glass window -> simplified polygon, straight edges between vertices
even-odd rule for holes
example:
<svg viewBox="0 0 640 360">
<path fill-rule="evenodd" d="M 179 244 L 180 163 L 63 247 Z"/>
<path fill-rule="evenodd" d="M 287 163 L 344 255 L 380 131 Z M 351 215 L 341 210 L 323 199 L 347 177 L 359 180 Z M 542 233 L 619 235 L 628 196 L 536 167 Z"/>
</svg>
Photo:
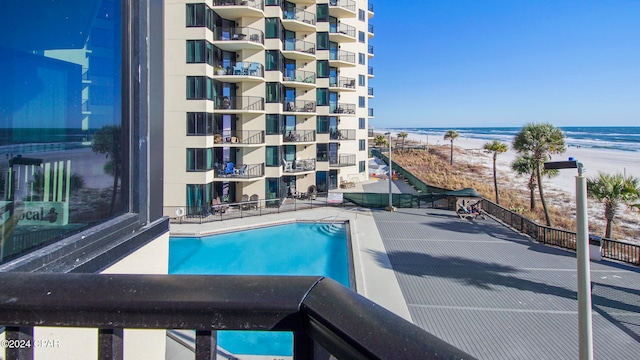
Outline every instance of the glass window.
<svg viewBox="0 0 640 360">
<path fill-rule="evenodd" d="M 359 118 L 359 129 L 365 129 L 366 127 L 366 122 L 365 118 Z"/>
<path fill-rule="evenodd" d="M 187 63 L 205 63 L 205 52 L 204 46 L 205 44 L 204 40 L 187 40 Z"/>
<path fill-rule="evenodd" d="M 317 4 L 316 6 L 316 10 L 317 22 L 325 22 L 329 21 L 329 17 L 328 4 L 324 3 L 326 4 Z"/>
<path fill-rule="evenodd" d="M 205 171 L 213 169 L 213 149 L 195 148 L 187 148 L 187 171 Z"/>
<path fill-rule="evenodd" d="M 265 69 L 268 71 L 276 71 L 280 70 L 281 67 L 279 65 L 281 61 L 281 55 L 279 51 L 277 50 L 267 50 L 265 53 L 266 58 L 265 65 Z"/>
<path fill-rule="evenodd" d="M 359 9 L 358 12 L 358 19 L 361 21 L 365 21 L 365 11 L 363 9 Z"/>
<path fill-rule="evenodd" d="M 365 161 L 359 161 L 359 172 L 365 172 L 366 168 L 365 167 Z"/>
<path fill-rule="evenodd" d="M 267 114 L 266 117 L 266 135 L 277 135 L 282 134 L 283 126 L 281 116 L 278 114 Z"/>
<path fill-rule="evenodd" d="M 272 6 L 279 5 L 280 1 L 281 0 L 266 0 L 265 3 L 266 6 Z"/>
<path fill-rule="evenodd" d="M 186 27 L 201 27 L 205 26 L 205 10 L 206 12 L 205 3 L 199 4 L 186 4 Z"/>
<path fill-rule="evenodd" d="M 363 53 L 359 53 L 358 56 L 358 63 L 362 65 L 366 64 L 365 63 L 365 54 Z"/>
<path fill-rule="evenodd" d="M 358 75 L 358 85 L 361 86 L 365 86 L 366 82 L 365 77 L 364 75 Z"/>
<path fill-rule="evenodd" d="M 328 147 L 326 143 L 317 143 L 316 146 L 316 155 L 317 161 L 321 161 L 324 162 L 328 161 Z"/>
<path fill-rule="evenodd" d="M 329 36 L 328 32 L 317 32 L 316 35 L 316 45 L 318 50 L 328 50 L 329 48 Z"/>
<path fill-rule="evenodd" d="M 328 106 L 329 104 L 329 90 L 326 88 L 319 88 L 316 90 L 317 100 L 316 98 L 317 104 L 317 106 Z"/>
<path fill-rule="evenodd" d="M 317 116 L 316 132 L 319 134 L 325 134 L 329 133 L 329 121 L 328 116 Z"/>
<path fill-rule="evenodd" d="M 281 162 L 279 154 L 279 147 L 277 146 L 266 146 L 265 151 L 266 155 L 266 159 L 265 160 L 266 166 L 272 167 L 281 165 Z"/>
<path fill-rule="evenodd" d="M 279 197 L 278 190 L 278 188 L 279 178 L 266 178 L 265 185 L 265 194 L 266 199 L 275 199 Z"/>
<path fill-rule="evenodd" d="M 362 151 L 366 150 L 366 140 L 362 139 L 360 139 L 359 142 L 359 150 Z"/>
<path fill-rule="evenodd" d="M 317 171 L 316 174 L 316 186 L 318 190 L 318 192 L 327 192 L 328 188 L 327 185 L 327 172 L 325 171 Z"/>
<path fill-rule="evenodd" d="M 268 38 L 280 38 L 280 19 L 278 18 L 266 18 L 265 21 L 265 37 Z"/>
<path fill-rule="evenodd" d="M 360 108 L 364 108 L 365 106 L 365 97 L 361 96 L 360 95 L 358 99 L 359 101 L 358 103 Z"/>
<path fill-rule="evenodd" d="M 266 102 L 269 103 L 277 103 L 281 102 L 280 89 L 280 83 L 266 83 Z"/>
<path fill-rule="evenodd" d="M 325 78 L 329 77 L 329 64 L 328 60 L 317 60 L 317 77 L 320 78 Z"/>
<path fill-rule="evenodd" d="M 193 136 L 212 135 L 213 125 L 213 114 L 209 114 L 204 112 L 187 112 L 187 136 Z"/>
<path fill-rule="evenodd" d="M 360 43 L 365 43 L 365 33 L 363 31 L 359 31 L 358 34 L 358 38 Z"/>
</svg>

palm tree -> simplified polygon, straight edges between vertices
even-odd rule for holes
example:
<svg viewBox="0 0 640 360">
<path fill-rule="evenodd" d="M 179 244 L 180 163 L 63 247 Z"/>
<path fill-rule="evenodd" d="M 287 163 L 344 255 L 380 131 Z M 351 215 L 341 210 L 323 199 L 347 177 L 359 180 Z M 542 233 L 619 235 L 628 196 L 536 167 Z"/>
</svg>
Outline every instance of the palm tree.
<svg viewBox="0 0 640 360">
<path fill-rule="evenodd" d="M 113 186 L 111 202 L 109 213 L 110 216 L 114 214 L 115 208 L 115 204 L 118 191 L 118 183 L 121 175 L 122 161 L 121 126 L 106 125 L 95 133 L 92 144 L 92 150 L 97 153 L 104 154 L 107 160 L 103 166 L 103 170 L 106 174 L 113 175 Z"/>
<path fill-rule="evenodd" d="M 451 144 L 451 148 L 450 165 L 453 165 L 453 143 L 455 139 L 459 137 L 459 134 L 454 130 L 449 130 L 445 133 L 444 138 L 444 140 L 450 140 Z"/>
<path fill-rule="evenodd" d="M 535 166 L 534 167 L 535 162 L 534 159 L 529 156 L 525 155 L 521 155 L 514 160 L 510 167 L 520 175 L 529 175 L 528 188 L 530 191 L 530 209 L 531 211 L 535 210 L 536 205 L 535 200 L 535 190 L 537 186 Z M 549 177 L 557 176 L 560 172 L 556 169 L 542 169 L 542 175 Z"/>
<path fill-rule="evenodd" d="M 402 145 L 401 149 L 404 150 L 405 139 L 408 137 L 408 133 L 403 131 L 404 132 L 399 132 L 397 135 L 398 138 L 402 138 Z"/>
<path fill-rule="evenodd" d="M 562 130 L 548 123 L 528 123 L 515 136 L 513 142 L 513 147 L 519 154 L 531 157 L 533 162 L 533 170 L 535 171 L 540 198 L 544 210 L 547 226 L 551 226 L 551 220 L 546 202 L 544 196 L 542 182 L 543 163 L 551 158 L 551 154 L 558 154 L 563 153 L 566 149 L 565 136 Z"/>
<path fill-rule="evenodd" d="M 495 194 L 496 203 L 499 204 L 499 196 L 497 180 L 496 163 L 497 158 L 498 154 L 505 153 L 508 149 L 508 145 L 498 140 L 493 140 L 492 142 L 488 142 L 483 145 L 483 147 L 487 152 L 491 152 L 493 154 L 492 159 L 493 157 L 493 175 Z"/>
<path fill-rule="evenodd" d="M 375 136 L 374 140 L 374 144 L 379 147 L 388 146 L 388 140 L 386 136 L 382 134 L 379 134 Z"/>
<path fill-rule="evenodd" d="M 612 175 L 600 172 L 598 177 L 591 178 L 587 178 L 587 193 L 588 197 L 604 204 L 605 210 L 606 227 L 605 234 L 605 238 L 611 238 L 612 232 L 612 226 L 620 204 L 622 203 L 628 206 L 634 206 L 633 202 L 640 200 L 640 179 L 630 176 L 626 177 L 621 174 Z"/>
</svg>

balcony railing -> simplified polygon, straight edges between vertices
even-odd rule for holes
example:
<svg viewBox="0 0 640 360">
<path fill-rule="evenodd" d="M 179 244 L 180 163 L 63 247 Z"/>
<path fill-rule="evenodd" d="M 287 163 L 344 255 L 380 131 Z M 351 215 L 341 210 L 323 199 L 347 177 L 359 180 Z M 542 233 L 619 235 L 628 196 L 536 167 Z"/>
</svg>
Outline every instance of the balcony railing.
<svg viewBox="0 0 640 360">
<path fill-rule="evenodd" d="M 302 83 L 306 83 L 315 84 L 316 82 L 316 74 L 313 72 L 301 70 L 285 70 L 283 81 L 290 81 Z"/>
<path fill-rule="evenodd" d="M 374 130 L 373 128 L 369 128 L 368 131 L 368 136 L 369 138 L 373 138 L 374 136 Z"/>
<path fill-rule="evenodd" d="M 264 2 L 257 0 L 213 0 L 213 7 L 222 6 L 245 6 L 255 8 L 260 10 L 264 10 Z"/>
<path fill-rule="evenodd" d="M 297 101 L 292 101 L 284 103 L 284 112 L 315 112 L 316 108 L 316 104 L 314 101 L 302 100 L 295 100 Z"/>
<path fill-rule="evenodd" d="M 304 142 L 315 142 L 316 136 L 316 130 L 291 130 L 283 132 L 283 142 L 287 143 Z"/>
<path fill-rule="evenodd" d="M 356 36 L 356 28 L 352 26 L 342 23 L 331 23 L 329 29 L 330 34 L 342 34 L 355 38 Z"/>
<path fill-rule="evenodd" d="M 368 24 L 368 32 L 372 34 L 374 33 L 374 25 L 372 24 Z"/>
<path fill-rule="evenodd" d="M 284 20 L 294 20 L 298 21 L 303 22 L 310 25 L 316 25 L 316 15 L 312 13 L 296 7 L 292 9 L 286 10 L 284 12 Z"/>
<path fill-rule="evenodd" d="M 264 34 L 261 30 L 249 27 L 218 27 L 215 31 L 213 37 L 213 41 L 249 41 L 261 44 L 264 44 Z"/>
<path fill-rule="evenodd" d="M 374 96 L 374 88 L 372 87 L 368 87 L 368 95 L 370 96 Z"/>
<path fill-rule="evenodd" d="M 369 2 L 368 5 L 368 11 L 373 12 L 374 12 L 374 7 L 373 3 Z"/>
<path fill-rule="evenodd" d="M 283 160 L 284 173 L 296 173 L 310 171 L 315 171 L 316 167 L 316 158 L 309 158 L 307 159 L 297 159 L 293 161 L 289 161 Z"/>
<path fill-rule="evenodd" d="M 372 108 L 368 108 L 368 115 L 369 117 L 373 117 L 374 115 L 374 109 Z"/>
<path fill-rule="evenodd" d="M 336 114 L 355 114 L 355 104 L 338 103 L 336 107 L 331 113 Z"/>
<path fill-rule="evenodd" d="M 355 140 L 356 138 L 356 133 L 355 129 L 341 129 L 333 130 L 330 133 L 330 140 Z"/>
<path fill-rule="evenodd" d="M 232 97 L 224 96 L 215 98 L 214 106 L 216 110 L 234 110 L 257 111 L 264 111 L 264 98 L 260 97 L 250 96 L 240 96 Z"/>
<path fill-rule="evenodd" d="M 294 51 L 301 52 L 313 55 L 315 54 L 315 44 L 305 41 L 297 39 L 286 39 L 285 44 L 284 51 Z"/>
<path fill-rule="evenodd" d="M 368 54 L 374 55 L 374 47 L 372 45 L 368 45 Z"/>
<path fill-rule="evenodd" d="M 343 50 L 331 50 L 329 60 L 334 60 L 347 62 L 351 63 L 355 63 L 355 53 Z"/>
<path fill-rule="evenodd" d="M 314 348 L 321 346 L 337 358 L 386 359 L 396 358 L 411 359 L 471 359 L 472 357 L 329 278 L 314 276 L 240 276 L 97 274 L 23 273 L 0 273 L 0 286 L 4 298 L 11 300 L 0 302 L 0 324 L 5 326 L 6 339 L 13 343 L 38 343 L 42 339 L 35 338 L 33 328 L 39 326 L 98 328 L 97 359 L 122 359 L 124 355 L 124 328 L 151 329 L 182 329 L 195 330 L 195 359 L 216 359 L 217 330 L 293 331 L 293 356 L 295 360 L 314 359 Z M 6 347 L 6 359 L 34 359 L 34 347 Z"/>
<path fill-rule="evenodd" d="M 356 164 L 356 155 L 354 154 L 340 154 L 336 156 L 329 156 L 329 163 L 330 167 L 335 167 L 352 166 Z"/>
<path fill-rule="evenodd" d="M 329 3 L 330 6 L 339 7 L 347 9 L 353 12 L 355 12 L 356 7 L 355 2 L 356 1 L 350 0 L 330 0 Z"/>
<path fill-rule="evenodd" d="M 256 164 L 233 164 L 233 166 L 229 166 L 229 163 L 225 163 L 221 164 L 217 164 L 217 166 L 214 166 L 214 177 L 218 178 L 233 179 L 245 179 L 258 178 L 264 176 L 265 172 L 265 168 L 264 163 Z"/>
<path fill-rule="evenodd" d="M 236 62 L 230 66 L 225 69 L 219 68 L 216 70 L 214 75 L 226 75 L 247 76 L 251 76 L 264 77 L 264 66 L 257 62 Z"/>
<path fill-rule="evenodd" d="M 372 75 L 374 75 L 374 71 L 372 66 L 369 66 L 368 69 L 368 75 L 374 76 Z"/>
<path fill-rule="evenodd" d="M 228 130 L 214 133 L 214 144 L 263 144 L 265 141 L 265 132 L 261 130 L 246 130 L 242 131 L 234 130 Z"/>
<path fill-rule="evenodd" d="M 356 80 L 353 78 L 343 77 L 339 77 L 337 78 L 333 77 L 331 78 L 330 79 L 330 87 L 337 87 L 344 88 L 355 89 L 356 85 L 355 84 Z"/>
</svg>

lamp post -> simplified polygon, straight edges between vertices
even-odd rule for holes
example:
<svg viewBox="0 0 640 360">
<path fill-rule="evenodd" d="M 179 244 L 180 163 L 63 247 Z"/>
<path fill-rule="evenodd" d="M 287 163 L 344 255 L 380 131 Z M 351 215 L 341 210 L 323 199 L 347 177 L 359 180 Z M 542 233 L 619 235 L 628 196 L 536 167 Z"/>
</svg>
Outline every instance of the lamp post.
<svg viewBox="0 0 640 360">
<path fill-rule="evenodd" d="M 388 138 L 389 154 L 389 177 L 388 181 L 389 187 L 389 199 L 388 206 L 384 209 L 387 211 L 393 212 L 397 210 L 394 206 L 393 208 L 392 199 L 392 179 L 393 175 L 392 164 L 392 160 L 391 139 L 391 133 L 386 131 L 385 136 L 386 134 Z"/>
<path fill-rule="evenodd" d="M 593 360 L 592 325 L 592 303 L 590 283 L 590 264 L 588 234 L 587 205 L 587 192 L 586 179 L 583 175 L 583 164 L 569 157 L 569 161 L 545 162 L 544 169 L 557 169 L 578 168 L 578 174 L 576 177 L 576 221 L 577 225 L 576 238 L 577 267 L 578 277 L 578 300 L 579 334 L 579 360 Z"/>
</svg>

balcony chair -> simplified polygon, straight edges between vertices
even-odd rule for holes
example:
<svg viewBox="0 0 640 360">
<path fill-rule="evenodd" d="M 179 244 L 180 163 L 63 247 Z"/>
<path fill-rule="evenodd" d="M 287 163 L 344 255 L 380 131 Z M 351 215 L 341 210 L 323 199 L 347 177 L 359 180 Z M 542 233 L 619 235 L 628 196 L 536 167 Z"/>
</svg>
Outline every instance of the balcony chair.
<svg viewBox="0 0 640 360">
<path fill-rule="evenodd" d="M 302 171 L 306 170 L 304 165 L 304 161 L 300 158 L 298 157 L 295 161 L 295 170 L 298 171 Z"/>
<path fill-rule="evenodd" d="M 225 175 L 234 175 L 235 173 L 235 167 L 233 162 L 228 162 L 226 165 L 225 171 Z"/>
<path fill-rule="evenodd" d="M 342 175 L 340 178 L 340 187 L 343 188 L 351 188 L 355 187 L 355 183 L 351 181 L 347 181 L 342 178 Z"/>
<path fill-rule="evenodd" d="M 291 172 L 293 171 L 292 167 L 292 163 L 287 161 L 283 157 L 282 162 L 284 167 L 283 171 L 286 172 Z"/>
<path fill-rule="evenodd" d="M 259 206 L 259 195 L 255 194 L 254 194 L 250 196 L 249 202 L 249 206 L 250 210 L 252 208 L 257 210 Z"/>
<path fill-rule="evenodd" d="M 236 75 L 245 75 L 245 71 L 244 64 L 243 62 L 237 62 L 233 67 L 233 74 Z"/>
<path fill-rule="evenodd" d="M 250 63 L 247 69 L 247 73 L 248 75 L 259 76 L 259 63 L 258 63 L 252 62 L 254 63 Z"/>
</svg>

